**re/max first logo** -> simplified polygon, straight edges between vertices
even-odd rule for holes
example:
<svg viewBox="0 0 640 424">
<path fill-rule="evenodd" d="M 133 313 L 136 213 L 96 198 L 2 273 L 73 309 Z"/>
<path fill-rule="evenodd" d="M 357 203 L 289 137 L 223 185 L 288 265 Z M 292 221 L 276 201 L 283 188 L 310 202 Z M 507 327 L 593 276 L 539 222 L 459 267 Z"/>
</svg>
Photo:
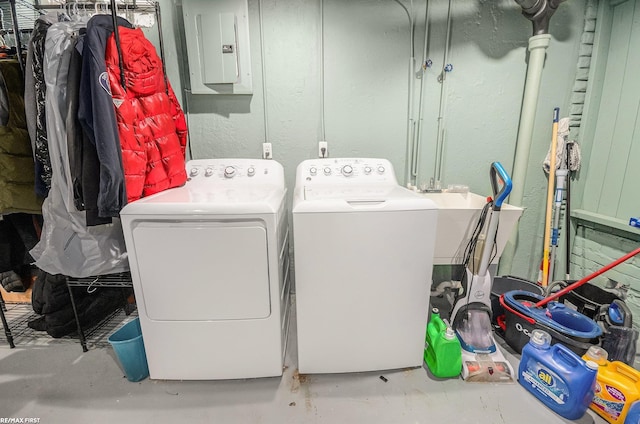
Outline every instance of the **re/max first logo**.
<svg viewBox="0 0 640 424">
<path fill-rule="evenodd" d="M 543 382 L 550 386 L 552 386 L 554 381 L 552 375 L 544 370 L 539 370 L 538 374 L 538 378 Z"/>
</svg>

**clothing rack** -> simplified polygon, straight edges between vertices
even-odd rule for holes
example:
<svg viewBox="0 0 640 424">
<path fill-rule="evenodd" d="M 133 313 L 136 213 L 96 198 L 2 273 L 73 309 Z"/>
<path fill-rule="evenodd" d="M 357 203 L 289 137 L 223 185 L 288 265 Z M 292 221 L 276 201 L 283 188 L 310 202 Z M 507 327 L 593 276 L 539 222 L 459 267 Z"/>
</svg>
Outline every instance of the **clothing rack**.
<svg viewBox="0 0 640 424">
<path fill-rule="evenodd" d="M 151 1 L 131 0 L 131 2 L 123 1 L 119 3 L 115 0 L 109 0 L 109 9 L 112 17 L 114 29 L 114 34 L 120 68 L 120 83 L 124 91 L 127 91 L 125 76 L 122 66 L 123 59 L 120 39 L 117 21 L 117 14 L 118 10 L 148 10 L 154 12 L 158 31 L 160 55 L 162 65 L 166 92 L 168 95 L 168 83 L 166 73 L 166 66 L 162 28 L 160 5 L 158 1 Z M 69 0 L 63 4 L 65 8 L 68 5 L 97 7 L 101 4 L 108 4 L 95 1 L 81 1 Z M 58 9 L 62 6 L 41 4 L 36 0 L 35 9 Z M 16 0 L 10 0 L 12 3 Z"/>
<path fill-rule="evenodd" d="M 40 4 L 40 0 L 35 0 L 33 6 L 34 10 L 56 10 L 67 5 L 93 6 L 100 4 L 109 7 L 114 27 L 114 34 L 118 55 L 120 70 L 120 80 L 122 87 L 126 92 L 126 85 L 121 44 L 117 21 L 117 12 L 124 10 L 150 11 L 154 13 L 158 30 L 160 55 L 164 77 L 165 87 L 167 94 L 169 85 L 166 74 L 165 54 L 159 1 L 140 0 L 122 1 L 111 0 L 107 3 L 91 1 L 80 2 L 76 1 L 68 1 L 60 5 Z M 85 332 L 81 327 L 71 287 L 85 287 L 90 290 L 100 287 L 119 288 L 132 288 L 131 274 L 127 273 L 108 274 L 83 278 L 67 278 L 67 284 L 75 317 L 79 337 L 84 353 L 87 349 Z M 7 339 L 11 348 L 15 347 L 11 331 L 3 313 L 5 309 L 3 300 L 0 294 L 0 319 L 4 328 Z M 9 0 L 12 10 L 14 24 L 13 31 L 19 33 L 15 4 L 17 0 Z M 128 316 L 131 312 L 131 305 L 125 305 L 125 312 Z M 20 66 L 24 73 L 24 65 L 19 54 Z"/>
<path fill-rule="evenodd" d="M 16 0 L 9 0 L 13 30 L 13 34 L 16 41 L 17 59 L 23 75 L 25 71 L 25 67 L 21 51 L 21 46 L 22 46 L 19 26 L 18 19 L 16 4 Z"/>
<path fill-rule="evenodd" d="M 82 328 L 79 318 L 72 287 L 86 287 L 87 292 L 91 292 L 99 288 L 133 288 L 133 285 L 130 272 L 111 274 L 99 276 L 83 278 L 77 278 L 67 277 L 67 285 L 76 322 L 77 331 L 83 351 L 84 352 L 88 351 L 85 332 Z M 127 316 L 133 312 L 133 307 L 126 303 L 126 298 L 125 301 L 124 311 Z"/>
</svg>

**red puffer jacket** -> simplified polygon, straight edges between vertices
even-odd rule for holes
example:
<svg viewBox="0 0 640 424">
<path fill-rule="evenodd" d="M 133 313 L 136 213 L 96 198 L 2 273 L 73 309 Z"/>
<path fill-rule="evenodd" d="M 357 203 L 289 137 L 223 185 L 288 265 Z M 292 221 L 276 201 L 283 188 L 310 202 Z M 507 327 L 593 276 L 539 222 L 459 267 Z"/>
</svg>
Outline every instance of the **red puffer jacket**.
<svg viewBox="0 0 640 424">
<path fill-rule="evenodd" d="M 187 178 L 185 167 L 185 152 L 187 129 L 184 115 L 170 85 L 166 87 L 161 60 L 157 55 L 154 47 L 145 37 L 141 30 L 118 27 L 119 32 L 126 86 L 126 91 L 122 89 L 118 56 L 114 34 L 110 36 L 106 49 L 106 63 L 109 82 L 117 118 L 128 202 L 174 187 L 183 185 Z M 105 85 L 101 75 L 101 85 Z"/>
</svg>

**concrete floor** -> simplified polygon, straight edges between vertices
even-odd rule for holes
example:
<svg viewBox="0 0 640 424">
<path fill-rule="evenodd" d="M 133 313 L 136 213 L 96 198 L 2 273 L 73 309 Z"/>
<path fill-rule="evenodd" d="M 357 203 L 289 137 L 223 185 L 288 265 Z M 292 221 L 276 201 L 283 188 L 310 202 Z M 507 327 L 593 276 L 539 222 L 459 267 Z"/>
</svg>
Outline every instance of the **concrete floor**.
<svg viewBox="0 0 640 424">
<path fill-rule="evenodd" d="M 237 423 L 449 423 L 546 423 L 562 423 L 569 422 L 548 409 L 518 384 L 467 383 L 459 379 L 437 380 L 423 368 L 354 374 L 301 376 L 296 371 L 295 325 L 292 321 L 286 368 L 281 378 L 228 381 L 160 381 L 147 379 L 138 383 L 131 383 L 123 376 L 110 347 L 92 347 L 86 354 L 74 340 L 43 346 L 36 344 L 10 348 L 0 335 L 0 423 L 2 418 L 40 418 L 39 423 L 173 423 L 180 422 Z M 606 423 L 589 410 L 577 423 Z M 507 356 L 517 370 L 518 357 L 507 352 Z M 387 378 L 387 383 L 380 379 L 381 374 Z"/>
</svg>

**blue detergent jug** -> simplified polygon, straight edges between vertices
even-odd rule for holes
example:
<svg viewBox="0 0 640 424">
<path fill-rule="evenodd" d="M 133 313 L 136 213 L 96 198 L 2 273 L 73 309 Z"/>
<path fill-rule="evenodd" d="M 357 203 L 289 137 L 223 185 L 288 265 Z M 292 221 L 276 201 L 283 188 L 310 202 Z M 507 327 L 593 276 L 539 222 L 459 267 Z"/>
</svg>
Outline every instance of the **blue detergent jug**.
<svg viewBox="0 0 640 424">
<path fill-rule="evenodd" d="M 544 331 L 537 329 L 532 332 L 530 340 L 523 349 L 518 372 L 518 379 L 521 385 L 546 405 L 560 415 L 571 420 L 578 419 L 585 413 L 593 399 L 598 365 L 592 361 L 585 361 L 564 345 L 558 344 L 551 346 L 551 335 Z"/>
<path fill-rule="evenodd" d="M 639 424 L 640 422 L 640 401 L 635 401 L 637 402 L 632 403 L 628 411 L 627 415 L 625 419 L 624 424 Z"/>
</svg>

